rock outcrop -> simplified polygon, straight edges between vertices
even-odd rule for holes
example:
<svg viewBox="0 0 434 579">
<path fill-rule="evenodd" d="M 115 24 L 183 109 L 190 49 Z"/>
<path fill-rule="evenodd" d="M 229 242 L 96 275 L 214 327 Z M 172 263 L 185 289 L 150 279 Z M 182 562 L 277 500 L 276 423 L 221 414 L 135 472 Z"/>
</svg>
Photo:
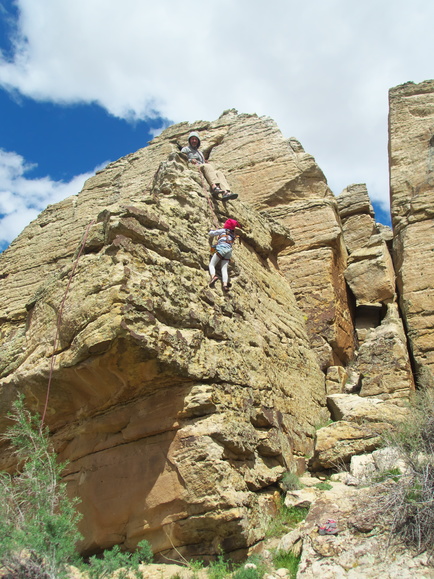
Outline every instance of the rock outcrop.
<svg viewBox="0 0 434 579">
<path fill-rule="evenodd" d="M 246 548 L 263 537 L 266 510 L 274 507 L 273 487 L 286 470 L 304 470 L 304 456 L 312 451 L 315 425 L 326 417 L 324 377 L 306 334 L 305 323 L 290 286 L 276 267 L 277 254 L 292 243 L 287 228 L 240 201 L 223 205 L 211 201 L 197 170 L 180 157 L 172 141 L 185 139 L 192 127 L 185 124 L 170 128 L 146 148 L 111 165 L 88 181 L 80 195 L 44 211 L 2 255 L 2 359 L 1 406 L 6 409 L 18 391 L 24 392 L 30 409 L 42 412 L 51 379 L 46 419 L 62 460 L 69 460 L 67 479 L 71 493 L 81 497 L 83 552 L 95 551 L 117 543 L 130 548 L 143 538 L 149 539 L 156 553 L 168 553 L 174 548 L 185 554 L 209 555 L 222 548 L 230 552 Z M 233 289 L 229 296 L 208 287 L 208 259 L 207 233 L 217 216 L 221 220 L 233 215 L 247 227 L 235 249 L 232 270 Z M 204 146 L 216 140 L 232 149 L 230 134 L 247 141 L 259 130 L 279 132 L 270 120 L 228 112 L 214 123 L 200 125 Z M 2 466 L 9 467 L 8 456 L 2 455 Z M 227 167 L 228 177 L 232 182 L 232 167 Z M 237 178 L 242 179 L 242 167 L 237 168 Z"/>
<path fill-rule="evenodd" d="M 411 280 L 406 252 L 416 238 L 423 243 L 415 216 L 428 215 L 430 209 L 409 210 L 399 195 L 395 200 L 393 256 L 390 229 L 376 224 L 366 185 L 352 184 L 337 198 L 333 195 L 320 168 L 295 138 L 285 139 L 272 119 L 228 111 L 214 122 L 181 123 L 168 128 L 146 147 L 113 163 L 87 181 L 81 193 L 45 210 L 0 257 L 0 376 L 1 432 L 7 427 L 5 412 L 20 391 L 30 409 L 44 414 L 60 458 L 70 462 L 65 476 L 71 493 L 81 498 L 83 550 L 87 554 L 118 544 L 130 549 L 145 537 L 159 556 L 213 556 L 221 549 L 238 555 L 260 541 L 275 507 L 274 495 L 285 472 L 330 469 L 377 448 L 382 434 L 406 414 L 405 405 L 415 387 L 407 342 L 408 328 L 416 364 L 430 368 L 429 310 L 421 315 L 421 300 L 427 300 L 433 286 L 428 275 L 425 290 Z M 229 294 L 208 286 L 208 230 L 232 216 L 244 225 L 230 265 L 232 288 Z M 178 152 L 192 128 L 200 132 L 203 152 L 223 171 L 239 199 L 224 203 L 213 200 L 199 171 Z M 12 470 L 15 464 L 5 444 L 0 449 L 0 468 Z M 394 263 L 399 265 L 396 291 Z M 398 301 L 406 316 L 401 320 Z"/>
<path fill-rule="evenodd" d="M 419 84 L 407 83 L 391 89 L 389 93 L 389 154 L 392 220 L 394 231 L 394 247 L 395 265 L 400 297 L 400 303 L 419 381 L 428 387 L 434 387 L 434 218 L 434 208 L 432 200 L 434 193 L 434 80 L 429 80 Z"/>
</svg>

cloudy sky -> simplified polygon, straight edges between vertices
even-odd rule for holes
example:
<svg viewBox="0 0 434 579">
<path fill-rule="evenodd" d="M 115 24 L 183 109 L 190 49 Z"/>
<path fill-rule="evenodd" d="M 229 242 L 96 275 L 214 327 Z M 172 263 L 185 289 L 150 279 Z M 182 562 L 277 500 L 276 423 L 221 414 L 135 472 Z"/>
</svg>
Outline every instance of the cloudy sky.
<svg viewBox="0 0 434 579">
<path fill-rule="evenodd" d="M 387 113 L 389 88 L 409 81 L 418 82 L 434 78 L 432 40 L 434 1 L 428 0 L 276 0 L 272 3 L 256 0 L 213 0 L 189 2 L 173 0 L 0 0 L 0 250 L 4 247 L 48 204 L 79 192 L 85 179 L 106 164 L 143 146 L 163 127 L 175 122 L 216 119 L 227 108 L 270 116 L 276 121 L 286 137 L 295 136 L 316 159 L 336 195 L 349 184 L 365 182 L 376 209 L 377 220 L 388 223 Z"/>
</svg>

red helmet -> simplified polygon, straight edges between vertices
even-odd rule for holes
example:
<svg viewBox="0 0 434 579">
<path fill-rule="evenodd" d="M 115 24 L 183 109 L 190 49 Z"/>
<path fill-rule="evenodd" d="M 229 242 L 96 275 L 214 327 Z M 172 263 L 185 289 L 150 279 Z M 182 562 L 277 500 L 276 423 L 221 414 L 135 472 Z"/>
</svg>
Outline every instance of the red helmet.
<svg viewBox="0 0 434 579">
<path fill-rule="evenodd" d="M 237 221 L 233 219 L 228 219 L 224 224 L 223 228 L 233 230 L 237 227 L 242 228 L 241 224 Z"/>
</svg>

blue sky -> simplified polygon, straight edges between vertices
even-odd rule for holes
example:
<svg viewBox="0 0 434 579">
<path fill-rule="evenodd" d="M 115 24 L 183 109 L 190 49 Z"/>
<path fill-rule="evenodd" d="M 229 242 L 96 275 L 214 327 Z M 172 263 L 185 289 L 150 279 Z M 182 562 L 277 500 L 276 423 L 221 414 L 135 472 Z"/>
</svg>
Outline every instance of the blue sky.
<svg viewBox="0 0 434 579">
<path fill-rule="evenodd" d="M 366 182 L 378 222 L 389 223 L 387 140 L 388 89 L 408 81 L 420 82 L 434 77 L 431 44 L 434 3 L 428 0 L 312 0 L 304 4 L 294 0 L 276 0 L 271 9 L 260 0 L 213 0 L 193 7 L 178 0 L 122 0 L 0 0 L 0 251 L 47 205 L 79 192 L 85 180 L 105 164 L 145 146 L 152 137 L 171 122 L 215 119 L 227 108 L 270 116 L 276 121 L 286 137 L 295 136 L 316 159 L 336 196 L 349 184 Z"/>
</svg>

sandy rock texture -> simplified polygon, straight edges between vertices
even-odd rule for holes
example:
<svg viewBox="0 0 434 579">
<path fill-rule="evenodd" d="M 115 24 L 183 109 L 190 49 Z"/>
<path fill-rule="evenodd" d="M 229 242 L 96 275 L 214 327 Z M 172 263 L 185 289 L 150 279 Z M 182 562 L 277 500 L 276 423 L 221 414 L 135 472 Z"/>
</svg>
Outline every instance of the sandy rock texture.
<svg viewBox="0 0 434 579">
<path fill-rule="evenodd" d="M 398 87 L 391 91 L 390 135 L 393 230 L 377 224 L 365 184 L 351 184 L 335 198 L 321 169 L 295 138 L 285 139 L 272 119 L 228 110 L 213 122 L 180 123 L 167 128 L 146 147 L 111 164 L 88 180 L 80 193 L 44 210 L 0 257 L 0 432 L 7 427 L 6 411 L 21 391 L 30 409 L 44 414 L 60 459 L 70 461 L 65 477 L 70 493 L 81 498 L 83 553 L 93 553 L 116 544 L 132 549 L 141 539 L 149 540 L 160 564 L 164 557 L 210 558 L 222 549 L 238 559 L 263 539 L 269 519 L 276 514 L 276 496 L 283 474 L 333 469 L 378 449 L 382 435 L 406 415 L 406 403 L 416 387 L 412 369 L 417 368 L 419 383 L 431 381 L 434 260 L 431 173 L 433 82 Z M 230 266 L 231 292 L 208 286 L 209 231 L 231 217 L 242 223 Z M 324 537 L 303 555 L 303 574 L 352 577 L 341 538 Z M 224 173 L 238 199 L 227 202 L 214 200 L 200 171 L 179 152 L 193 129 L 199 132 L 205 157 Z M 338 544 L 339 570 L 316 564 L 333 542 Z M 4 444 L 0 448 L 0 469 L 14 469 L 10 452 Z"/>
<path fill-rule="evenodd" d="M 192 127 L 184 124 L 169 128 L 146 148 L 114 163 L 88 181 L 80 194 L 44 211 L 1 256 L 2 350 L 0 400 L 6 410 L 18 392 L 23 392 L 31 409 L 42 413 L 50 381 L 46 418 L 61 459 L 69 461 L 67 479 L 71 494 L 81 497 L 83 552 L 92 552 L 117 543 L 129 548 L 146 537 L 157 554 L 206 556 L 221 548 L 234 553 L 262 539 L 268 513 L 273 513 L 275 485 L 287 469 L 303 470 L 306 456 L 313 450 L 314 425 L 326 416 L 324 376 L 307 337 L 305 321 L 288 282 L 275 266 L 280 252 L 293 243 L 287 227 L 240 200 L 225 204 L 212 200 L 196 168 L 179 155 L 176 142 L 185 140 Z M 255 135 L 278 133 L 273 122 L 250 115 L 238 115 L 231 110 L 214 123 L 195 124 L 203 133 L 203 147 L 246 148 L 266 172 L 269 150 L 255 140 Z M 233 216 L 246 226 L 231 263 L 232 291 L 226 296 L 219 285 L 208 288 L 208 229 Z M 225 170 L 235 186 L 243 180 L 243 167 L 228 164 Z M 279 187 L 283 187 L 285 163 L 276 162 L 280 167 Z M 2 457 L 2 468 L 11 466 L 6 452 Z M 293 169 L 290 163 L 286 179 L 291 179 Z M 279 150 L 290 149 L 283 139 Z"/>
<path fill-rule="evenodd" d="M 433 203 L 434 187 L 434 81 L 430 80 L 417 84 L 410 82 L 389 90 L 389 156 L 391 191 L 391 203 L 394 237 L 395 266 L 400 297 L 400 302 L 419 379 L 427 385 L 434 388 L 434 341 L 433 337 L 434 317 L 434 207 Z"/>
<path fill-rule="evenodd" d="M 386 527 L 379 522 L 378 514 L 375 509 L 375 499 L 371 489 L 350 487 L 338 482 L 331 482 L 332 490 L 320 491 L 310 488 L 310 511 L 305 521 L 297 529 L 281 540 L 280 547 L 289 550 L 292 542 L 298 550 L 302 544 L 300 564 L 296 577 L 306 579 L 324 577 L 328 579 L 342 578 L 355 579 L 393 579 L 397 577 L 425 579 L 433 579 L 434 570 L 425 554 L 412 553 L 389 540 Z M 330 519 L 335 520 L 338 533 L 334 535 L 320 535 L 317 529 Z M 292 497 L 288 496 L 287 504 L 297 504 L 296 494 L 306 492 L 303 490 L 294 492 Z"/>
</svg>

